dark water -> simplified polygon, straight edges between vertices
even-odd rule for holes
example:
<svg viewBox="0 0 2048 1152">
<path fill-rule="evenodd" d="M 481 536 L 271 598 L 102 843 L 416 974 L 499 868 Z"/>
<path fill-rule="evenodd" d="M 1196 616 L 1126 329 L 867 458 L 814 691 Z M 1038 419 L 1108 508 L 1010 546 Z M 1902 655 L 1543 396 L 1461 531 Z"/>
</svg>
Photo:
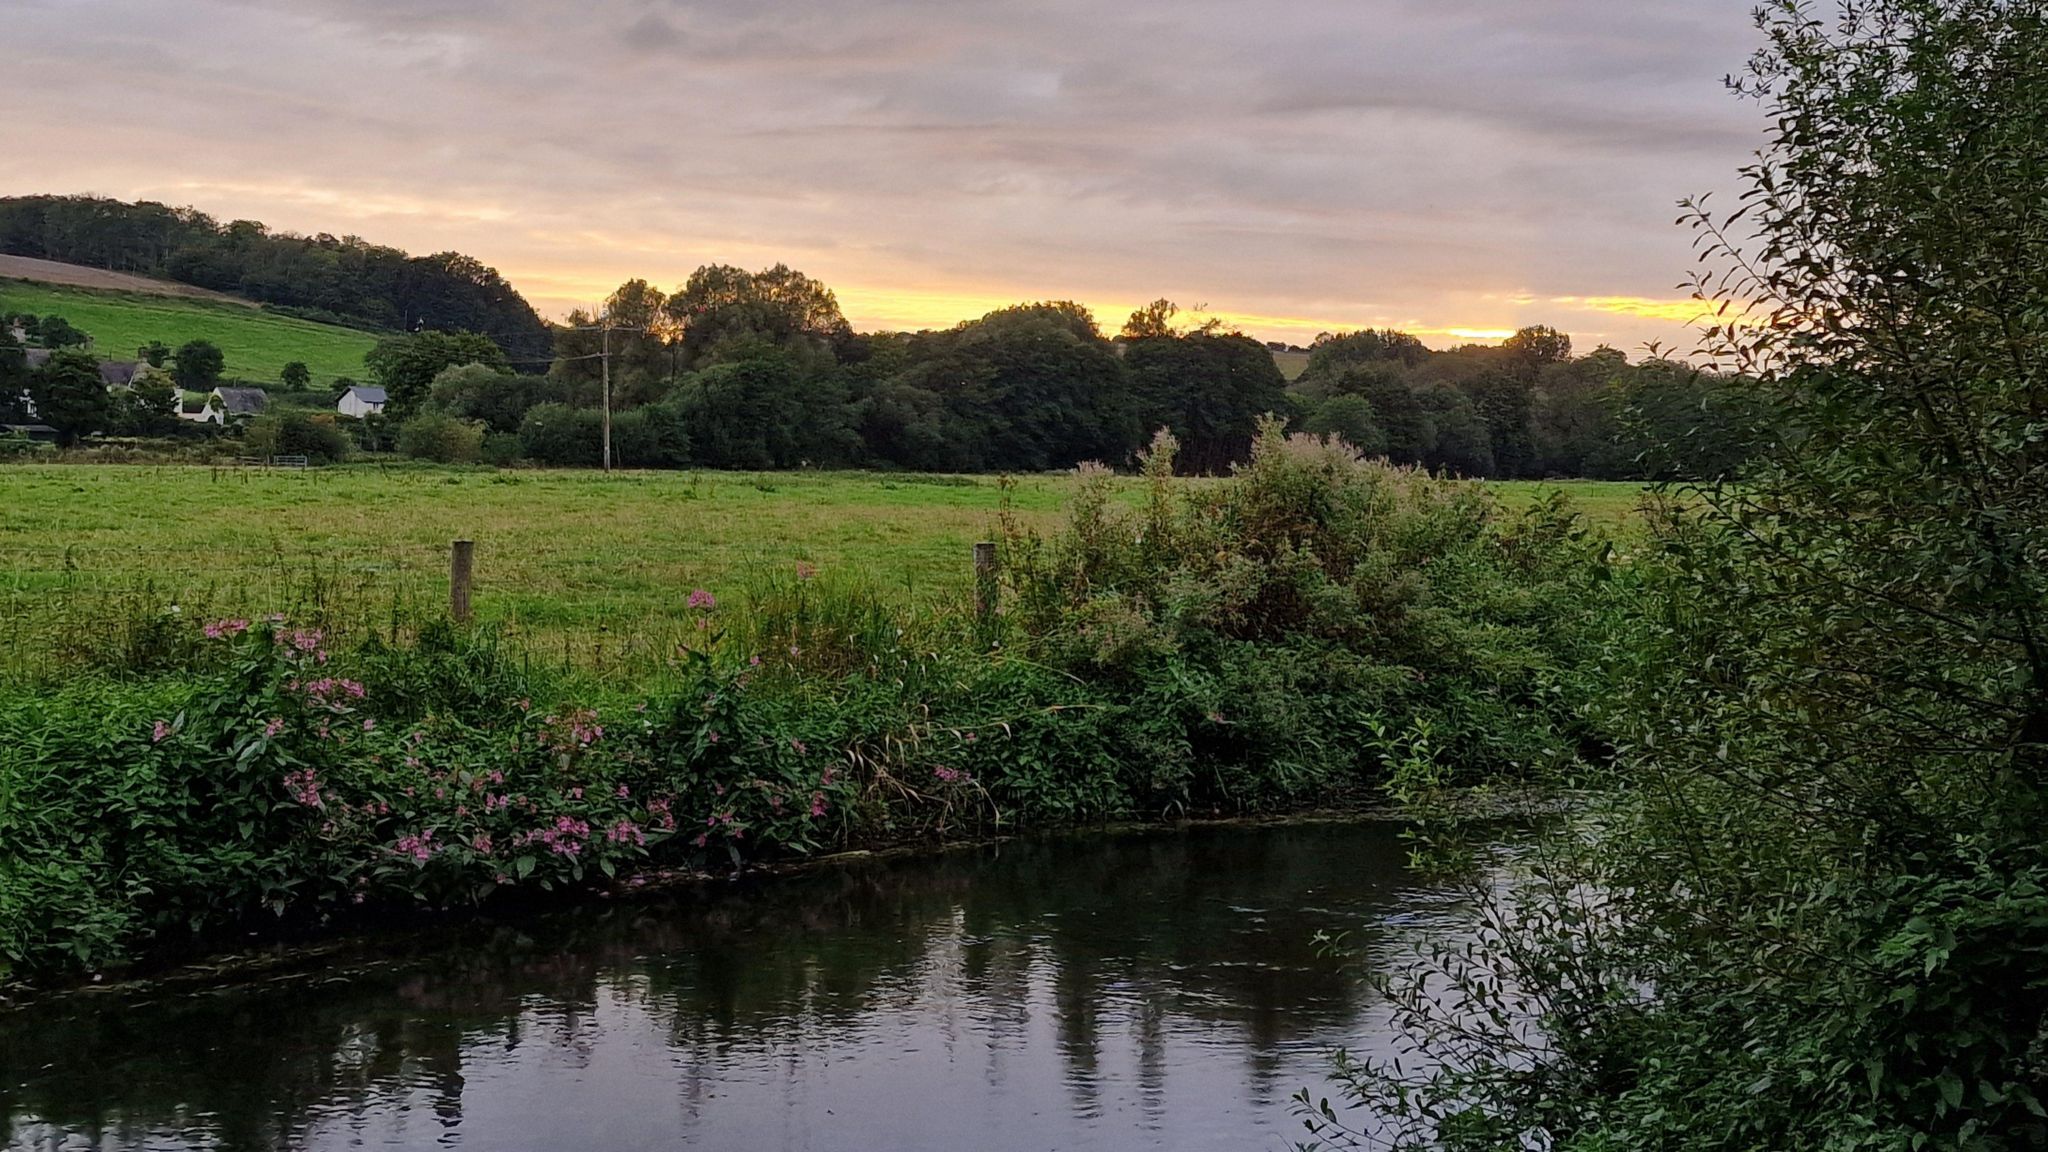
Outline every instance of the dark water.
<svg viewBox="0 0 2048 1152">
<path fill-rule="evenodd" d="M 0 1127 L 14 1148 L 304 1148 L 950 1150 L 1283 1149 L 1301 1132 L 1287 1099 L 1300 1086 L 1320 1086 L 1328 1049 L 1386 1050 L 1385 1014 L 1352 968 L 1318 954 L 1317 931 L 1351 931 L 1370 954 L 1457 923 L 1459 906 L 1408 876 L 1394 831 L 1379 824 L 1330 824 L 1169 832 L 1023 843 L 923 860 L 853 864 L 800 878 L 726 884 L 706 893 L 506 925 L 471 925 L 351 958 L 313 976 L 221 990 L 145 997 L 76 996 L 0 1015 Z"/>
</svg>

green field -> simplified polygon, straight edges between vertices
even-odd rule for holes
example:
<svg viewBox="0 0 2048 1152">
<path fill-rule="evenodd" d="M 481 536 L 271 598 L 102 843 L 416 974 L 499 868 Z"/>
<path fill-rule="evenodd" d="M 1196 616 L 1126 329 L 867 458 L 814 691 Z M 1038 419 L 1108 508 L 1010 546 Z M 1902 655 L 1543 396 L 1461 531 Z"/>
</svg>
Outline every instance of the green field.
<svg viewBox="0 0 2048 1152">
<path fill-rule="evenodd" d="M 189 340 L 206 339 L 223 349 L 227 377 L 263 383 L 274 382 L 286 362 L 306 362 L 316 383 L 323 386 L 338 376 L 364 377 L 363 358 L 378 340 L 372 333 L 270 314 L 256 308 L 219 301 L 67 287 L 0 278 L 0 313 L 59 314 L 94 338 L 93 351 L 107 359 L 133 359 L 138 347 L 158 339 L 174 349 Z"/>
<path fill-rule="evenodd" d="M 1276 365 L 1285 379 L 1291 383 L 1302 375 L 1308 365 L 1309 354 L 1305 352 L 1283 352 L 1272 353 Z"/>
<path fill-rule="evenodd" d="M 352 466 L 302 472 L 110 465 L 14 465 L 0 474 L 0 667 L 54 669 L 96 631 L 175 603 L 191 617 L 315 612 L 337 626 L 374 627 L 444 604 L 448 543 L 461 536 L 476 541 L 476 611 L 534 651 L 580 665 L 662 657 L 697 621 L 683 601 L 694 587 L 738 603 L 750 583 L 812 564 L 827 583 L 859 583 L 900 602 L 929 605 L 964 598 L 971 581 L 971 543 L 991 537 L 1002 497 L 996 478 L 848 473 L 597 473 L 577 471 L 463 471 Z M 1618 526 L 1640 493 L 1634 483 L 1497 484 L 1504 505 L 1523 506 L 1541 489 L 1564 486 L 1593 519 Z M 1013 509 L 1027 527 L 1056 525 L 1074 480 L 1064 474 L 1020 478 L 1012 490 Z"/>
</svg>

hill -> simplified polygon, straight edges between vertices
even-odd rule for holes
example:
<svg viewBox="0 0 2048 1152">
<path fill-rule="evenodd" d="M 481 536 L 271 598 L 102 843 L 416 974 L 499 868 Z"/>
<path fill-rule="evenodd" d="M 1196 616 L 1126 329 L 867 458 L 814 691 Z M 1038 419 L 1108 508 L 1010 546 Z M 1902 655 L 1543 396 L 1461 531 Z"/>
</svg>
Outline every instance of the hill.
<svg viewBox="0 0 2048 1152">
<path fill-rule="evenodd" d="M 0 279 L 13 279 L 65 286 L 213 300 L 256 308 L 254 302 L 225 293 L 168 280 L 88 266 L 0 253 Z"/>
<path fill-rule="evenodd" d="M 276 380 L 284 364 L 300 360 L 309 367 L 316 385 L 324 386 L 338 376 L 365 378 L 364 357 L 379 338 L 366 331 L 274 315 L 243 301 L 197 293 L 180 284 L 167 287 L 187 290 L 177 294 L 96 289 L 15 279 L 0 279 L 0 313 L 59 314 L 94 338 L 93 351 L 108 359 L 133 359 L 137 348 L 157 339 L 174 349 L 188 340 L 207 339 L 224 351 L 227 377 L 267 383 Z M 99 273 L 154 285 L 162 283 L 115 273 Z M 77 273 L 97 273 L 94 269 L 58 264 Z"/>
</svg>

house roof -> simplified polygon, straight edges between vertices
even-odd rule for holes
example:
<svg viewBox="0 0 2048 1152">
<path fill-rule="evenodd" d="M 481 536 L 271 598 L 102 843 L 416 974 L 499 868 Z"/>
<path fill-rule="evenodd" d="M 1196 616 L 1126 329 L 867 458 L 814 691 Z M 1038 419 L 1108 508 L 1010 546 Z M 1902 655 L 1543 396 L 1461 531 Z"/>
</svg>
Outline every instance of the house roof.
<svg viewBox="0 0 2048 1152">
<path fill-rule="evenodd" d="M 262 412 L 267 406 L 267 393 L 261 388 L 231 387 L 220 387 L 215 389 L 213 394 L 219 397 L 223 412 L 228 415 L 251 415 Z"/>
<path fill-rule="evenodd" d="M 102 361 L 99 365 L 99 373 L 102 380 L 108 386 L 126 386 L 131 385 L 142 366 L 137 362 L 121 361 Z"/>
<path fill-rule="evenodd" d="M 30 367 L 38 367 L 47 361 L 52 354 L 52 350 L 45 348 L 29 348 L 24 350 L 26 361 Z"/>
<path fill-rule="evenodd" d="M 387 393 L 383 387 L 356 385 L 348 388 L 343 395 L 353 394 L 362 402 L 370 404 L 383 404 L 387 402 Z"/>
</svg>

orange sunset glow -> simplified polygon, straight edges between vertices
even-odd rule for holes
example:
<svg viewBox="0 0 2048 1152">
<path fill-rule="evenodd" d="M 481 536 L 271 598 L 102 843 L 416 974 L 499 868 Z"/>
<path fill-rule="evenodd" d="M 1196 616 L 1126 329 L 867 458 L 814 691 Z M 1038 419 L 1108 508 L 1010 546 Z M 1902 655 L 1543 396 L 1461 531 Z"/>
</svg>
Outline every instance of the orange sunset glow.
<svg viewBox="0 0 2048 1152">
<path fill-rule="evenodd" d="M 1683 341 L 1696 310 L 1672 288 L 1688 263 L 1687 237 L 1670 223 L 1673 200 L 1718 186 L 1750 145 L 1755 123 L 1716 83 L 1741 56 L 1741 0 L 1681 6 L 1598 1 L 1411 7 L 1307 2 L 1243 21 L 1239 9 L 1136 6 L 1058 14 L 887 2 L 848 22 L 836 6 L 710 3 L 672 9 L 628 0 L 569 6 L 522 0 L 485 12 L 460 5 L 93 1 L 93 19 L 70 19 L 70 4 L 16 7 L 0 73 L 0 193 L 61 192 L 153 199 L 303 233 L 354 234 L 416 252 L 463 251 L 498 269 L 547 316 L 587 307 L 631 276 L 672 291 L 699 264 L 790 265 L 831 285 L 856 328 L 943 328 L 1019 300 L 1076 299 L 1112 329 L 1133 306 L 1164 295 L 1264 339 L 1304 343 L 1322 332 L 1393 325 L 1438 346 L 1495 339 L 1530 322 L 1565 328 L 1583 345 Z"/>
</svg>

